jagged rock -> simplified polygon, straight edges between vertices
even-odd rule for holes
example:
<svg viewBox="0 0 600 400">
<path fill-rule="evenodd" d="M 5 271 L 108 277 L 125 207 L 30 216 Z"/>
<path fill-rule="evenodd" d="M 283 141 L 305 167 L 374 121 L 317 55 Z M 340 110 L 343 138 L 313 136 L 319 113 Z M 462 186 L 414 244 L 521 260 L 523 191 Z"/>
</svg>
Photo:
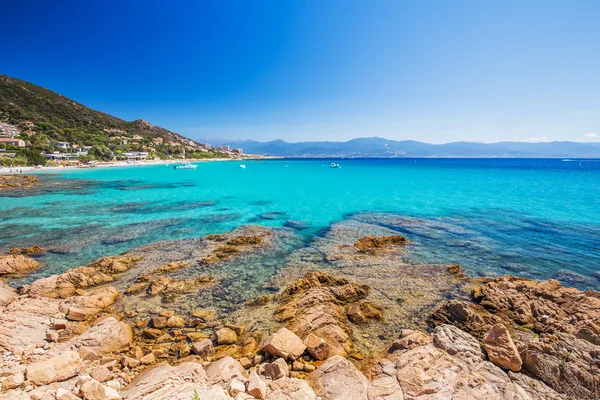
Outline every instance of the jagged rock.
<svg viewBox="0 0 600 400">
<path fill-rule="evenodd" d="M 228 328 L 221 328 L 215 332 L 217 339 L 217 344 L 221 345 L 226 344 L 232 344 L 236 343 L 237 339 L 237 335 L 236 332 Z"/>
<path fill-rule="evenodd" d="M 45 385 L 55 382 L 63 381 L 77 375 L 82 366 L 82 362 L 78 353 L 71 351 L 66 351 L 47 360 L 38 362 L 27 366 L 26 373 L 27 380 L 38 386 Z"/>
<path fill-rule="evenodd" d="M 101 365 L 93 368 L 90 373 L 91 377 L 98 381 L 99 382 L 105 382 L 111 379 L 112 375 L 111 371 L 106 367 Z"/>
<path fill-rule="evenodd" d="M 5 282 L 0 281 L 0 307 L 5 307 L 9 304 L 15 299 L 16 299 L 17 295 L 16 291 L 11 287 L 4 283 Z"/>
<path fill-rule="evenodd" d="M 41 264 L 37 261 L 31 258 L 27 257 L 23 255 L 18 255 L 13 254 L 9 255 L 0 256 L 0 276 L 5 275 L 9 275 L 22 274 L 30 272 L 38 268 Z"/>
<path fill-rule="evenodd" d="M 522 361 L 518 351 L 508 331 L 504 325 L 496 324 L 490 330 L 483 341 L 483 345 L 491 362 L 502 368 L 516 372 L 520 370 L 522 365 Z"/>
<path fill-rule="evenodd" d="M 26 248 L 12 248 L 9 250 L 9 254 L 14 255 L 39 255 L 45 252 L 47 250 L 39 246 L 32 246 L 34 247 Z"/>
<path fill-rule="evenodd" d="M 284 377 L 270 383 L 267 389 L 267 393 L 264 399 L 267 400 L 317 400 L 317 396 L 307 383 L 307 382 L 301 379 Z"/>
<path fill-rule="evenodd" d="M 532 400 L 568 400 L 565 396 L 560 394 L 549 387 L 542 382 L 538 380 L 521 373 L 508 372 L 509 376 L 514 383 L 517 384 L 525 390 Z"/>
<path fill-rule="evenodd" d="M 80 267 L 72 269 L 60 275 L 55 275 L 35 281 L 27 288 L 27 293 L 32 296 L 40 296 L 54 298 L 66 298 L 75 294 L 77 290 L 112 282 L 113 280 L 113 275 L 125 272 L 141 259 L 141 257 L 115 256 L 113 257 L 106 257 L 93 262 L 84 267 Z"/>
<path fill-rule="evenodd" d="M 600 347 L 566 333 L 558 333 L 556 334 L 542 334 L 539 338 L 529 341 L 521 351 L 523 359 L 523 369 L 555 390 L 565 394 L 568 398 L 587 399 L 600 399 L 600 376 L 598 372 L 598 365 L 600 357 Z"/>
<path fill-rule="evenodd" d="M 245 370 L 238 361 L 228 356 L 212 363 L 206 368 L 206 376 L 211 384 L 215 384 L 223 386 L 226 388 L 228 384 L 234 377 L 246 381 L 247 379 L 247 374 Z"/>
<path fill-rule="evenodd" d="M 180 316 L 172 316 L 167 320 L 166 325 L 167 327 L 171 328 L 175 328 L 184 327 L 186 324 L 186 319 Z"/>
<path fill-rule="evenodd" d="M 267 390 L 267 383 L 254 371 L 250 373 L 247 390 L 247 393 L 251 395 L 255 398 L 264 400 L 266 396 Z"/>
<path fill-rule="evenodd" d="M 264 375 L 269 378 L 273 380 L 279 379 L 283 377 L 289 377 L 289 369 L 287 364 L 283 358 L 279 358 L 272 363 L 268 363 L 264 365 Z"/>
<path fill-rule="evenodd" d="M 285 322 L 289 330 L 297 334 L 301 338 L 305 338 L 312 333 L 324 339 L 331 346 L 336 354 L 350 354 L 352 349 L 352 342 L 349 335 L 349 330 L 345 324 L 346 318 L 344 309 L 340 304 L 355 302 L 367 296 L 368 292 L 368 287 L 349 282 L 348 280 L 320 272 L 311 272 L 285 289 L 281 296 L 283 303 L 274 316 L 278 321 Z"/>
<path fill-rule="evenodd" d="M 340 356 L 333 356 L 313 372 L 308 375 L 308 381 L 313 388 L 317 396 L 321 396 L 325 400 L 367 400 L 368 381 L 364 375 L 352 364 L 346 359 Z"/>
<path fill-rule="evenodd" d="M 310 355 L 317 360 L 324 360 L 328 358 L 331 352 L 331 348 L 329 344 L 323 339 L 311 333 L 305 338 L 304 343 L 306 346 L 306 352 Z"/>
<path fill-rule="evenodd" d="M 3 378 L 1 381 L 1 387 L 2 391 L 6 391 L 12 389 L 18 388 L 25 380 L 25 367 L 19 366 L 8 370 L 4 370 L 1 375 Z"/>
<path fill-rule="evenodd" d="M 373 236 L 366 236 L 360 239 L 353 244 L 359 251 L 364 253 L 369 252 L 373 252 L 381 248 L 391 245 L 402 245 L 406 244 L 407 240 L 403 236 L 397 235 L 390 236 L 383 236 L 379 237 Z"/>
<path fill-rule="evenodd" d="M 192 352 L 197 355 L 201 357 L 206 357 L 214 353 L 214 350 L 212 342 L 210 339 L 202 339 L 194 344 L 192 348 Z"/>
<path fill-rule="evenodd" d="M 294 360 L 300 357 L 304 352 L 306 346 L 298 336 L 286 328 L 282 328 L 274 334 L 268 337 L 263 344 L 261 351 L 275 356 L 284 358 L 285 359 Z"/>
<path fill-rule="evenodd" d="M 469 334 L 451 325 L 441 325 L 436 327 L 432 335 L 435 345 L 444 350 L 449 354 L 457 357 L 472 366 L 474 366 L 481 363 L 481 361 L 486 360 L 486 356 L 477 340 Z"/>
</svg>

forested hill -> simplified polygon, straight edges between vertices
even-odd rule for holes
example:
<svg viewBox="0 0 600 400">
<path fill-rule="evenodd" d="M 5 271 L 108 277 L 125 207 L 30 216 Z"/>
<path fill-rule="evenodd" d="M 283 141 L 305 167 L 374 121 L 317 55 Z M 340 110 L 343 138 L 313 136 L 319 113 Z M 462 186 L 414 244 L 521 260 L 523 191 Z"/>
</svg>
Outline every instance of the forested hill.
<svg viewBox="0 0 600 400">
<path fill-rule="evenodd" d="M 94 110 L 64 96 L 34 84 L 0 74 L 0 134 L 19 136 L 27 141 L 31 148 L 41 151 L 50 151 L 56 142 L 67 142 L 81 146 L 85 145 L 90 146 L 104 145 L 115 151 L 133 151 L 154 150 L 158 153 L 171 154 L 179 151 L 184 147 L 190 151 L 203 148 L 198 143 L 175 133 L 141 120 L 128 122 L 116 117 Z"/>
</svg>

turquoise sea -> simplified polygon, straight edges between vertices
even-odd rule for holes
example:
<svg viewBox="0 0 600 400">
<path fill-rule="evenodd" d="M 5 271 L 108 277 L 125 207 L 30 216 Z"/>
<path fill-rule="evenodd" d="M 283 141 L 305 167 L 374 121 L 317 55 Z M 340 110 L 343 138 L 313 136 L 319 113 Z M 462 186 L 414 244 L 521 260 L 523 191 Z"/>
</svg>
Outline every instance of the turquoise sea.
<svg viewBox="0 0 600 400">
<path fill-rule="evenodd" d="M 416 244 L 411 262 L 458 263 L 473 276 L 511 274 L 540 279 L 556 278 L 564 283 L 581 288 L 600 289 L 600 160 L 492 159 L 366 159 L 336 160 L 343 168 L 333 169 L 328 166 L 332 160 L 285 160 L 245 161 L 247 168 L 241 169 L 238 162 L 203 162 L 194 170 L 174 170 L 172 166 L 161 165 L 69 170 L 38 175 L 43 181 L 40 189 L 32 192 L 4 192 L 0 198 L 0 252 L 12 247 L 39 245 L 53 250 L 40 258 L 45 266 L 27 280 L 57 272 L 154 241 L 196 237 L 230 230 L 242 224 L 254 224 L 287 227 L 302 237 L 304 245 L 325 232 L 331 224 L 344 219 L 370 220 L 398 231 Z"/>
</svg>

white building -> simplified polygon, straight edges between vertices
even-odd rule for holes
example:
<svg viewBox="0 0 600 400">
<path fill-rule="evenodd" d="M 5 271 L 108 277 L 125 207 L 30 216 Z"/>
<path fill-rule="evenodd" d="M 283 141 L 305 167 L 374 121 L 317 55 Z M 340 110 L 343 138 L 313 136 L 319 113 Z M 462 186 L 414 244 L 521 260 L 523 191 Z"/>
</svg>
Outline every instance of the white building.
<svg viewBox="0 0 600 400">
<path fill-rule="evenodd" d="M 55 146 L 61 149 L 65 149 L 64 150 L 72 148 L 69 142 L 58 142 Z"/>
<path fill-rule="evenodd" d="M 130 152 L 126 153 L 123 153 L 122 156 L 127 159 L 130 160 L 146 160 L 148 157 L 148 152 Z"/>
<path fill-rule="evenodd" d="M 0 138 L 0 143 L 7 145 L 11 145 L 17 147 L 25 147 L 25 141 L 21 140 L 23 139 L 15 138 Z"/>
</svg>

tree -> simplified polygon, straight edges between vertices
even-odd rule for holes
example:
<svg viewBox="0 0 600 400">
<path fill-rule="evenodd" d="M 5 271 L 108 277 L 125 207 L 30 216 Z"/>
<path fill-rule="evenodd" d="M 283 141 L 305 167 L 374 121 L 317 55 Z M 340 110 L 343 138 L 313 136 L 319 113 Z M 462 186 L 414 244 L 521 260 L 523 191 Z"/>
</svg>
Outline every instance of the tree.
<svg viewBox="0 0 600 400">
<path fill-rule="evenodd" d="M 88 154 L 100 160 L 105 161 L 110 161 L 114 159 L 114 156 L 111 150 L 106 146 L 102 145 L 92 147 L 89 151 Z"/>
<path fill-rule="evenodd" d="M 39 153 L 33 150 L 27 149 L 18 149 L 16 155 L 27 160 L 28 165 L 45 165 L 46 163 L 46 159 Z"/>
</svg>

